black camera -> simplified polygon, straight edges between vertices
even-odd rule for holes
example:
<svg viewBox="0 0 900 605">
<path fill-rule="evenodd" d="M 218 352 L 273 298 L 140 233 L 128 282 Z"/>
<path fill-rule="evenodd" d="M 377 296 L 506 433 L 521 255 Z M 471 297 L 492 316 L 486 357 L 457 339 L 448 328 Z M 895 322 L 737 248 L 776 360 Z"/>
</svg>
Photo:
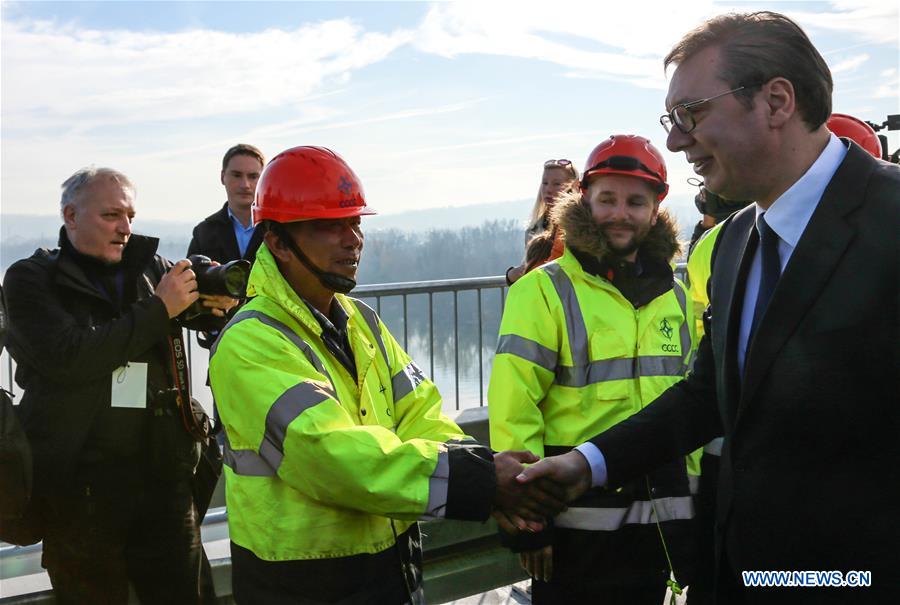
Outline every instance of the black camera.
<svg viewBox="0 0 900 605">
<path fill-rule="evenodd" d="M 887 116 L 886 120 L 880 124 L 869 121 L 865 121 L 874 131 L 878 132 L 884 129 L 891 131 L 895 131 L 900 130 L 900 114 L 892 114 Z M 895 164 L 900 164 L 900 149 L 896 150 L 891 154 L 888 149 L 888 139 L 886 135 L 878 134 L 878 138 L 880 142 L 882 150 L 882 159 Z"/>
<path fill-rule="evenodd" d="M 210 258 L 202 255 L 192 255 L 188 258 L 192 264 L 191 268 L 195 274 L 198 285 L 198 290 L 201 294 L 212 295 L 225 295 L 240 299 L 245 296 L 251 265 L 248 260 L 236 260 L 222 265 L 214 266 Z"/>
<path fill-rule="evenodd" d="M 192 255 L 187 259 L 191 261 L 191 267 L 196 277 L 199 293 L 207 295 L 223 295 L 235 298 L 242 298 L 246 295 L 246 291 L 251 265 L 248 260 L 237 260 L 221 265 L 214 265 L 210 258 L 203 255 Z M 188 307 L 178 318 L 182 321 L 190 321 L 198 317 L 212 313 L 211 309 L 202 305 L 202 301 L 197 300 Z"/>
</svg>

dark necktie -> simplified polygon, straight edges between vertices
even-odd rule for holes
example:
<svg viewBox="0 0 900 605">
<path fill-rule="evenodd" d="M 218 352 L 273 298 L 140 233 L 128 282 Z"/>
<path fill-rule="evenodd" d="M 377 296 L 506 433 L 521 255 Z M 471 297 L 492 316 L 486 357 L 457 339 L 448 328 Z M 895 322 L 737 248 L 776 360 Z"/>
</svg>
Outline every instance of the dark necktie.
<svg viewBox="0 0 900 605">
<path fill-rule="evenodd" d="M 776 287 L 781 271 L 781 266 L 778 248 L 779 236 L 768 225 L 764 217 L 766 212 L 762 212 L 757 220 L 757 228 L 760 235 L 761 259 L 761 278 L 747 345 L 749 347 L 761 320 L 764 315 Z"/>
</svg>

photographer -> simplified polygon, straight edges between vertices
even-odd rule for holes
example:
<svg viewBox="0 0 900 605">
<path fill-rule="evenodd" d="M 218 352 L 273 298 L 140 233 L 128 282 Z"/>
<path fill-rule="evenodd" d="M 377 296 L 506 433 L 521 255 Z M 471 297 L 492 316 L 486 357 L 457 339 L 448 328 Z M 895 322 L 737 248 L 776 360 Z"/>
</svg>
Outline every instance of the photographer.
<svg viewBox="0 0 900 605">
<path fill-rule="evenodd" d="M 200 436 L 188 434 L 189 419 L 183 425 L 179 410 L 192 405 L 173 390 L 179 376 L 186 391 L 181 327 L 176 318 L 196 300 L 220 319 L 236 302 L 224 296 L 201 297 L 188 259 L 173 265 L 156 254 L 158 239 L 132 234 L 131 224 L 135 216 L 134 187 L 126 176 L 112 169 L 91 167 L 78 171 L 62 184 L 61 211 L 64 222 L 57 250 L 41 249 L 9 268 L 5 280 L 11 325 L 9 349 L 18 366 L 15 379 L 25 391 L 19 412 L 33 450 L 35 483 L 30 517 L 37 519 L 34 538 L 44 538 L 43 560 L 59 603 L 127 603 L 129 581 L 142 603 L 201 603 L 215 600 L 208 566 L 200 540 L 199 517 L 192 492 L 192 478 L 200 453 Z"/>
</svg>

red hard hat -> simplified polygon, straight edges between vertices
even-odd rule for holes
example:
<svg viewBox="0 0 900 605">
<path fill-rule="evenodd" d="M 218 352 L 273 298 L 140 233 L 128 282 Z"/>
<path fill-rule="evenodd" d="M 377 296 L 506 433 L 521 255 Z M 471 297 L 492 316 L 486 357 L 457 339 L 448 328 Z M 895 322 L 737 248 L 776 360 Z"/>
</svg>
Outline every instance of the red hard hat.
<svg viewBox="0 0 900 605">
<path fill-rule="evenodd" d="M 266 165 L 257 184 L 256 197 L 251 209 L 254 226 L 267 219 L 282 223 L 316 219 L 342 218 L 375 214 L 374 210 L 366 205 L 364 193 L 359 178 L 341 157 L 327 148 L 310 146 L 301 146 L 289 149 L 278 154 Z"/>
<path fill-rule="evenodd" d="M 850 139 L 859 145 L 865 150 L 878 159 L 882 158 L 882 151 L 881 144 L 873 128 L 861 120 L 847 114 L 833 113 L 827 122 L 827 128 L 836 135 L 840 137 L 845 137 Z"/>
<path fill-rule="evenodd" d="M 594 148 L 588 157 L 581 187 L 586 188 L 593 177 L 603 174 L 612 174 L 632 176 L 649 181 L 657 191 L 659 201 L 663 200 L 668 193 L 667 172 L 665 162 L 661 154 L 649 140 L 637 135 L 613 135 Z"/>
</svg>

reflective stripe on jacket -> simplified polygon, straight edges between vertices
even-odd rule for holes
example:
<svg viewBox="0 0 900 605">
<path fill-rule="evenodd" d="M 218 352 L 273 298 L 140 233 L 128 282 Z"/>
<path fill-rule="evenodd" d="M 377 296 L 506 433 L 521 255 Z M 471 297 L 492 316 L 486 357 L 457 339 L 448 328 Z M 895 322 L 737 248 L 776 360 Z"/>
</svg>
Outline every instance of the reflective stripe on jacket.
<svg viewBox="0 0 900 605">
<path fill-rule="evenodd" d="M 447 503 L 449 474 L 448 441 L 467 439 L 458 426 L 441 413 L 441 398 L 435 386 L 412 361 L 369 307 L 339 293 L 336 298 L 348 315 L 348 336 L 358 373 L 358 381 L 328 352 L 321 338 L 321 328 L 305 304 L 281 276 L 269 251 L 261 246 L 251 274 L 248 295 L 255 296 L 230 322 L 213 348 L 210 369 L 211 382 L 227 438 L 225 475 L 231 540 L 267 561 L 331 558 L 383 551 L 394 544 L 391 517 L 399 535 L 420 517 L 442 517 Z"/>
<path fill-rule="evenodd" d="M 678 279 L 673 282 L 674 287 L 637 310 L 608 280 L 586 273 L 568 248 L 561 259 L 525 276 L 510 289 L 500 329 L 500 336 L 488 391 L 491 439 L 493 449 L 527 449 L 541 456 L 558 454 L 582 443 L 637 412 L 686 375 L 696 345 L 693 312 L 687 301 L 687 289 Z M 622 489 L 594 490 L 555 519 L 557 526 L 598 530 L 614 530 L 624 525 L 692 518 L 693 509 L 685 466 L 679 459 L 650 477 L 655 503 L 650 504 L 644 479 Z M 699 473 L 699 452 L 690 457 L 694 475 Z"/>
</svg>

